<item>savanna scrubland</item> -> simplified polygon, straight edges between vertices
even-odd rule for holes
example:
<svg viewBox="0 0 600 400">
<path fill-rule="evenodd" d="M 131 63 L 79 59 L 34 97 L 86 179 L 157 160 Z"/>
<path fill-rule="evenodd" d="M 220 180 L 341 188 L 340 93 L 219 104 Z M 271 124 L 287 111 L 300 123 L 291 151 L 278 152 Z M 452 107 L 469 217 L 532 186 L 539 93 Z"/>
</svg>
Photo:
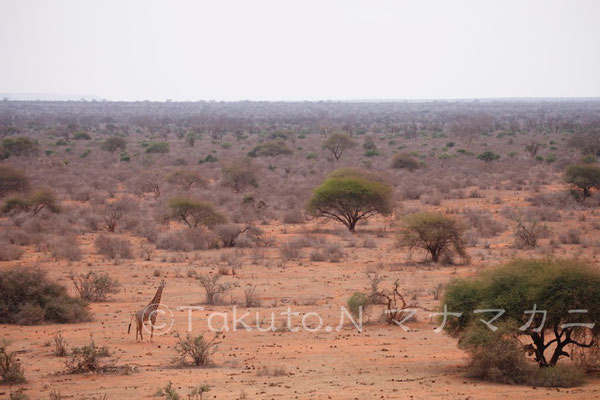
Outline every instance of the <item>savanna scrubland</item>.
<svg viewBox="0 0 600 400">
<path fill-rule="evenodd" d="M 600 217 L 597 210 L 600 203 L 600 100 L 549 101 L 409 102 L 233 102 L 0 102 L 0 393 L 2 397 L 39 399 L 204 398 L 256 399 L 287 398 L 492 398 L 507 396 L 596 398 L 599 394 L 597 328 L 564 328 L 565 322 L 600 323 Z M 134 327 L 127 333 L 131 316 L 150 302 L 162 280 L 166 283 L 160 301 L 173 311 L 173 327 L 137 342 Z M 275 315 L 274 330 L 235 330 L 230 316 L 234 305 L 247 324 L 269 326 L 271 312 Z M 533 306 L 548 311 L 546 329 L 535 333 L 536 325 L 520 330 Z M 347 321 L 337 330 L 342 305 L 357 317 L 360 306 L 364 311 L 362 332 Z M 229 313 L 228 325 L 215 335 L 206 324 L 211 312 Z M 478 319 L 490 320 L 494 314 L 473 314 L 473 308 L 507 309 L 495 322 L 498 331 L 487 329 Z M 460 318 L 451 317 L 441 333 L 437 314 L 446 305 L 465 312 Z M 282 313 L 291 308 L 293 326 L 300 326 L 303 315 L 314 332 L 290 330 Z M 191 315 L 177 306 L 203 306 Z M 157 323 L 170 321 L 168 314 L 159 314 Z M 568 310 L 589 309 L 573 317 Z"/>
</svg>

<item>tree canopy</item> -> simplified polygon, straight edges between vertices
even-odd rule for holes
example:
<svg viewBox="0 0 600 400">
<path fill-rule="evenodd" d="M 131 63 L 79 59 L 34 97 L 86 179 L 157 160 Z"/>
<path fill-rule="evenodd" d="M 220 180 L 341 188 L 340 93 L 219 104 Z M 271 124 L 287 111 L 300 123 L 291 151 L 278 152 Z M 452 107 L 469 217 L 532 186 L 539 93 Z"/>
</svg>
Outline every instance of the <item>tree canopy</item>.
<svg viewBox="0 0 600 400">
<path fill-rule="evenodd" d="M 592 164 L 578 164 L 568 166 L 565 175 L 566 182 L 574 186 L 575 190 L 584 198 L 591 196 L 591 189 L 600 189 L 600 166 Z"/>
<path fill-rule="evenodd" d="M 425 250 L 432 256 L 432 261 L 437 263 L 440 257 L 445 254 L 449 255 L 453 252 L 458 253 L 462 258 L 466 257 L 462 236 L 463 228 L 457 221 L 452 218 L 436 212 L 420 212 L 405 217 L 404 226 L 400 234 L 400 241 L 401 245 L 411 248 L 420 248 Z"/>
<path fill-rule="evenodd" d="M 537 362 L 541 367 L 554 366 L 561 357 L 569 356 L 566 346 L 570 344 L 581 347 L 590 347 L 597 343 L 600 332 L 600 273 L 589 264 L 578 260 L 564 259 L 553 259 L 531 260 L 524 259 L 514 261 L 494 269 L 485 271 L 475 278 L 454 280 L 446 289 L 443 303 L 449 312 L 458 312 L 463 314 L 459 317 L 449 317 L 444 328 L 450 335 L 458 337 L 463 340 L 469 336 L 472 329 L 480 329 L 483 323 L 479 320 L 489 321 L 497 312 L 474 313 L 480 309 L 501 309 L 505 311 L 497 320 L 509 334 L 516 337 L 529 336 L 532 341 L 532 348 Z M 592 328 L 568 324 L 595 324 Z M 546 350 L 551 351 L 548 358 Z"/>
<path fill-rule="evenodd" d="M 14 196 L 7 198 L 3 204 L 1 209 L 3 213 L 11 213 L 15 214 L 21 212 L 32 212 L 35 216 L 44 209 L 46 209 L 53 213 L 60 213 L 60 208 L 54 195 L 50 190 L 42 189 L 23 197 L 19 196 Z"/>
<path fill-rule="evenodd" d="M 102 150 L 105 150 L 111 152 L 109 153 L 113 153 L 118 150 L 125 151 L 127 143 L 125 139 L 121 137 L 115 136 L 116 137 L 111 137 L 107 139 L 103 142 L 101 146 Z"/>
<path fill-rule="evenodd" d="M 210 228 L 216 225 L 224 223 L 226 219 L 223 215 L 216 211 L 212 204 L 195 200 L 190 198 L 182 197 L 174 197 L 169 200 L 168 207 L 172 218 L 177 218 L 184 222 L 190 227 L 205 226 Z"/>
<path fill-rule="evenodd" d="M 309 213 L 317 217 L 329 218 L 343 223 L 350 231 L 354 231 L 356 224 L 359 220 L 366 219 L 378 214 L 388 215 L 392 209 L 391 187 L 383 183 L 377 182 L 360 176 L 344 175 L 335 178 L 335 173 L 313 191 L 313 195 L 307 206 Z"/>
<path fill-rule="evenodd" d="M 256 170 L 256 166 L 248 159 L 241 159 L 239 160 L 234 160 L 225 164 L 222 168 L 222 174 L 221 183 L 223 186 L 231 188 L 235 193 L 239 193 L 246 187 L 258 187 L 258 182 Z"/>
<path fill-rule="evenodd" d="M 345 150 L 356 147 L 356 143 L 349 134 L 345 133 L 338 132 L 334 132 L 329 135 L 322 145 L 322 148 L 328 150 L 332 153 L 336 160 L 339 160 L 343 154 Z"/>
<path fill-rule="evenodd" d="M 4 166 L 0 166 L 0 197 L 12 192 L 21 192 L 26 190 L 29 188 L 29 184 L 28 179 L 24 172 L 10 167 Z"/>
<path fill-rule="evenodd" d="M 409 153 L 397 153 L 392 157 L 391 167 L 395 169 L 406 169 L 410 171 L 416 170 L 422 166 L 418 159 Z"/>
</svg>

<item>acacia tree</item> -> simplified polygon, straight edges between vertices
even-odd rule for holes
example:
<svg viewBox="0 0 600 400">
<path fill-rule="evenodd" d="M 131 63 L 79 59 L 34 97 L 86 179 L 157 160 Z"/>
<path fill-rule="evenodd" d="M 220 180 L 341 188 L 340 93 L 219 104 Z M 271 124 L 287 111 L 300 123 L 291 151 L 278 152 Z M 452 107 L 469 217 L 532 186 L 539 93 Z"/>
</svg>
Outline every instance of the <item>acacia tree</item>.
<svg viewBox="0 0 600 400">
<path fill-rule="evenodd" d="M 493 118 L 486 114 L 476 114 L 472 115 L 463 115 L 456 118 L 450 125 L 450 132 L 455 135 L 464 142 L 467 149 L 470 147 L 474 140 L 478 139 L 481 135 L 483 133 L 491 128 L 493 123 Z"/>
<path fill-rule="evenodd" d="M 582 164 L 580 165 L 572 165 L 567 167 L 565 179 L 567 183 L 570 183 L 574 188 L 584 199 L 591 196 L 591 188 L 600 189 L 600 166 L 589 164 Z"/>
<path fill-rule="evenodd" d="M 30 212 L 36 215 L 44 209 L 46 209 L 53 213 L 59 213 L 60 209 L 58 202 L 52 192 L 46 189 L 42 189 L 31 194 L 25 197 L 14 196 L 6 199 L 2 207 L 2 213 L 11 213 L 15 214 L 21 212 Z"/>
<path fill-rule="evenodd" d="M 258 183 L 256 167 L 249 159 L 241 159 L 232 161 L 224 165 L 222 169 L 222 174 L 221 183 L 223 186 L 231 188 L 235 193 L 239 193 L 247 187 L 257 187 Z"/>
<path fill-rule="evenodd" d="M 171 217 L 179 219 L 187 224 L 191 228 L 199 226 L 205 226 L 210 228 L 225 222 L 225 217 L 214 209 L 213 205 L 209 203 L 194 200 L 194 199 L 182 197 L 174 197 L 169 200 L 168 206 Z"/>
<path fill-rule="evenodd" d="M 315 189 L 307 207 L 308 212 L 313 216 L 329 218 L 343 223 L 353 233 L 357 222 L 363 219 L 367 219 L 378 214 L 388 215 L 392 209 L 391 187 L 383 183 L 378 182 L 359 176 L 342 175 L 338 177 L 330 177 L 321 185 Z"/>
<path fill-rule="evenodd" d="M 122 151 L 125 151 L 127 143 L 125 139 L 117 136 L 113 137 L 111 137 L 107 139 L 102 143 L 101 147 L 102 149 L 111 152 L 109 153 L 113 153 L 119 149 Z"/>
<path fill-rule="evenodd" d="M 501 309 L 505 312 L 498 318 L 497 324 L 502 324 L 505 336 L 519 337 L 528 336 L 532 341 L 531 345 L 522 347 L 521 351 L 531 350 L 539 367 L 555 366 L 560 358 L 569 356 L 566 350 L 568 345 L 589 348 L 596 344 L 600 335 L 600 273 L 590 265 L 579 260 L 557 259 L 545 259 L 543 260 L 516 260 L 498 268 L 485 271 L 475 278 L 455 280 L 446 288 L 444 302 L 448 312 L 459 312 L 463 314 L 459 317 L 450 317 L 444 327 L 445 331 L 460 341 L 469 336 L 474 329 L 480 329 L 482 324 L 480 320 L 489 321 L 497 312 L 475 313 L 477 309 Z"/>
<path fill-rule="evenodd" d="M 108 204 L 104 209 L 102 213 L 102 217 L 107 231 L 111 233 L 114 233 L 120 220 L 128 213 L 132 212 L 139 208 L 138 203 L 134 200 L 130 198 L 123 198 L 116 202 Z"/>
<path fill-rule="evenodd" d="M 541 147 L 539 143 L 533 140 L 526 144 L 525 147 L 526 151 L 527 151 L 530 153 L 531 157 L 535 157 L 540 148 Z"/>
<path fill-rule="evenodd" d="M 4 166 L 0 166 L 0 197 L 12 192 L 21 192 L 25 191 L 29 188 L 29 184 L 28 179 L 24 172 L 19 170 Z"/>
<path fill-rule="evenodd" d="M 182 170 L 175 171 L 168 176 L 168 182 L 182 187 L 184 191 L 188 191 L 194 186 L 206 187 L 207 181 L 203 178 L 201 174 L 195 171 L 187 170 Z"/>
<path fill-rule="evenodd" d="M 344 151 L 351 148 L 355 148 L 356 144 L 349 134 L 340 132 L 336 132 L 329 135 L 327 139 L 322 143 L 322 148 L 328 150 L 332 153 L 336 160 L 340 159 Z"/>
<path fill-rule="evenodd" d="M 441 255 L 455 252 L 465 259 L 466 254 L 462 237 L 463 227 L 455 220 L 442 214 L 433 212 L 420 212 L 408 216 L 405 220 L 405 224 L 400 234 L 400 244 L 410 248 L 420 248 L 426 250 L 431 256 L 433 262 L 437 263 Z"/>
</svg>

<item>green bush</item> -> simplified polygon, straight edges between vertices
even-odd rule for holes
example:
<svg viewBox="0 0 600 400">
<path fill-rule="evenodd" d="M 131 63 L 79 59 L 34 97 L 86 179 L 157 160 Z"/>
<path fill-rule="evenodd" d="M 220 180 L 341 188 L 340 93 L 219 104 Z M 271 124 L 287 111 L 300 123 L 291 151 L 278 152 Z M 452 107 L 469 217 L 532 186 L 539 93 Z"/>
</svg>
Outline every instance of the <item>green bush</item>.
<svg viewBox="0 0 600 400">
<path fill-rule="evenodd" d="M 556 154 L 552 153 L 550 153 L 545 156 L 545 161 L 548 163 L 552 163 L 556 161 L 557 159 L 557 158 Z"/>
<path fill-rule="evenodd" d="M 116 152 L 117 150 L 124 151 L 126 150 L 127 143 L 125 139 L 121 137 L 116 136 L 107 139 L 102 143 L 101 148 L 101 149 L 109 152 L 112 153 Z"/>
<path fill-rule="evenodd" d="M 78 132 L 74 134 L 73 139 L 76 140 L 90 140 L 91 138 L 91 137 L 88 133 L 84 132 Z"/>
<path fill-rule="evenodd" d="M 477 156 L 478 159 L 487 162 L 489 162 L 500 159 L 500 155 L 497 154 L 490 151 L 485 151 Z"/>
<path fill-rule="evenodd" d="M 199 162 L 199 164 L 208 163 L 213 163 L 218 161 L 218 158 L 212 155 L 207 155 L 204 159 L 200 159 Z"/>
<path fill-rule="evenodd" d="M 527 337 L 531 340 L 535 358 L 540 367 L 555 366 L 560 358 L 569 355 L 564 351 L 567 345 L 575 346 L 588 345 L 590 340 L 597 341 L 600 334 L 598 323 L 600 319 L 600 273 L 587 263 L 578 260 L 560 259 L 544 259 L 540 260 L 516 260 L 494 269 L 484 271 L 474 278 L 456 280 L 447 285 L 443 302 L 451 312 L 462 312 L 462 316 L 449 318 L 444 328 L 450 335 L 458 337 L 460 343 L 469 343 L 468 339 L 482 337 L 480 332 L 473 329 L 490 330 L 479 321 L 491 318 L 496 313 L 483 314 L 473 313 L 477 309 L 502 309 L 506 311 L 496 323 L 502 324 L 505 334 L 516 337 Z M 535 304 L 537 310 L 545 310 L 546 314 L 543 326 L 541 313 L 536 314 L 532 323 L 527 325 L 532 313 L 526 314 L 525 310 L 531 310 Z M 573 326 L 564 326 L 565 323 L 596 323 L 595 329 Z M 568 310 L 582 310 L 589 310 L 584 314 L 571 314 Z M 522 331 L 519 327 L 525 327 Z"/>
<path fill-rule="evenodd" d="M 56 283 L 49 281 L 44 271 L 37 267 L 14 266 L 0 271 L 0 315 L 0 323 L 19 324 L 38 324 L 46 322 L 61 323 L 69 323 L 85 321 L 89 321 L 91 317 L 85 301 L 69 296 L 66 288 Z"/>
<path fill-rule="evenodd" d="M 175 345 L 175 351 L 177 354 L 173 360 L 173 362 L 185 365 L 190 362 L 196 366 L 207 366 L 211 364 L 213 356 L 217 349 L 219 343 L 218 339 L 220 334 L 217 332 L 213 338 L 207 341 L 203 336 L 204 335 L 193 336 L 188 333 L 184 339 L 177 334 L 177 342 Z"/>
<path fill-rule="evenodd" d="M 169 143 L 165 142 L 149 142 L 146 148 L 146 153 L 157 153 L 162 154 L 169 153 L 170 148 L 169 147 Z"/>
<path fill-rule="evenodd" d="M 80 156 L 80 158 L 86 158 L 91 152 L 91 150 L 90 149 L 86 149 Z"/>
<path fill-rule="evenodd" d="M 508 325 L 500 325 L 497 331 L 493 332 L 482 324 L 471 327 L 461 339 L 459 346 L 468 352 L 471 360 L 467 370 L 470 377 L 503 384 L 515 384 L 544 387 L 569 387 L 578 386 L 584 383 L 585 377 L 584 373 L 574 366 L 559 365 L 542 368 L 530 364 L 525 358 L 522 344 L 512 332 L 518 328 Z"/>
<path fill-rule="evenodd" d="M 350 312 L 356 317 L 360 316 L 360 312 L 361 306 L 364 313 L 365 309 L 369 302 L 369 298 L 365 293 L 359 292 L 355 292 L 347 301 L 347 305 Z"/>
<path fill-rule="evenodd" d="M 412 171 L 422 167 L 421 161 L 417 160 L 415 156 L 409 153 L 398 153 L 393 156 L 391 164 L 391 167 L 395 169 L 406 169 Z"/>
<path fill-rule="evenodd" d="M 249 157 L 274 157 L 280 155 L 288 155 L 293 153 L 282 140 L 274 140 L 260 144 L 254 147 L 248 154 Z"/>
<path fill-rule="evenodd" d="M 585 164 L 592 164 L 597 162 L 598 161 L 596 156 L 591 154 L 587 154 L 589 155 L 584 156 L 581 161 Z"/>
</svg>

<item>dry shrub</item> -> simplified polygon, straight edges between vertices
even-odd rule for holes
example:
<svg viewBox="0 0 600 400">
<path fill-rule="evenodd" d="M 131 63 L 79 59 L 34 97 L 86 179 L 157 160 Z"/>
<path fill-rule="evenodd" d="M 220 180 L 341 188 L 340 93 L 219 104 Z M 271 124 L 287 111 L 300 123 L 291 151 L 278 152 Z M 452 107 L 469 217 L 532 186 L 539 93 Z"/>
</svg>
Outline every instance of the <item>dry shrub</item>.
<svg viewBox="0 0 600 400">
<path fill-rule="evenodd" d="M 560 212 L 552 207 L 545 206 L 543 207 L 533 207 L 528 209 L 526 215 L 528 220 L 534 220 L 552 222 L 556 222 L 560 221 Z"/>
<path fill-rule="evenodd" d="M 4 340 L 0 344 L 0 384 L 18 384 L 26 382 L 24 375 L 23 369 L 17 358 L 17 353 L 8 351 L 8 347 L 10 343 Z"/>
<path fill-rule="evenodd" d="M 576 229 L 570 229 L 565 233 L 560 235 L 559 238 L 561 244 L 580 244 L 581 242 L 580 231 Z"/>
<path fill-rule="evenodd" d="M 105 301 L 110 294 L 117 294 L 120 290 L 120 285 L 118 281 L 112 278 L 106 273 L 96 273 L 91 271 L 86 274 L 75 275 L 72 271 L 69 276 L 73 283 L 77 292 L 81 298 L 87 301 L 94 302 Z"/>
<path fill-rule="evenodd" d="M 67 373 L 73 374 L 91 372 L 102 372 L 108 366 L 103 359 L 111 355 L 110 354 L 107 347 L 97 347 L 92 338 L 90 344 L 82 347 L 73 347 L 72 354 L 65 362 Z"/>
<path fill-rule="evenodd" d="M 244 294 L 245 306 L 248 307 L 260 307 L 261 305 L 261 301 L 259 297 L 257 296 L 256 292 L 257 286 L 250 285 L 249 287 L 244 290 Z"/>
<path fill-rule="evenodd" d="M 327 261 L 336 263 L 341 261 L 346 255 L 342 248 L 339 244 L 329 244 L 323 247 L 315 249 L 310 253 L 310 261 Z"/>
<path fill-rule="evenodd" d="M 266 245 L 267 243 L 264 237 L 264 232 L 258 227 L 248 225 L 230 224 L 223 224 L 215 227 L 214 233 L 219 239 L 223 247 L 232 247 L 247 248 Z"/>
<path fill-rule="evenodd" d="M 96 238 L 95 242 L 95 246 L 98 253 L 101 254 L 110 259 L 128 259 L 133 258 L 133 255 L 130 241 L 127 239 L 114 236 L 101 235 Z"/>
<path fill-rule="evenodd" d="M 142 224 L 137 224 L 133 230 L 133 233 L 138 236 L 145 238 L 151 243 L 155 243 L 158 238 L 158 231 L 157 226 L 146 221 Z"/>
<path fill-rule="evenodd" d="M 67 349 L 68 347 L 66 340 L 63 338 L 61 334 L 56 334 L 53 339 L 55 346 L 54 355 L 58 357 L 63 357 L 67 355 L 68 351 Z"/>
<path fill-rule="evenodd" d="M 220 283 L 219 281 L 222 275 L 211 275 L 205 274 L 197 277 L 200 282 L 200 285 L 204 288 L 205 292 L 205 304 L 212 305 L 218 304 L 222 303 L 224 295 L 231 290 L 231 285 L 228 283 Z"/>
<path fill-rule="evenodd" d="M 403 200 L 419 200 L 423 194 L 427 192 L 428 188 L 424 186 L 418 185 L 408 185 L 404 187 L 401 193 L 401 195 Z"/>
<path fill-rule="evenodd" d="M 17 246 L 13 244 L 4 242 L 0 242 L 0 261 L 12 261 L 20 259 L 24 252 L 24 251 Z"/>
<path fill-rule="evenodd" d="M 532 206 L 536 206 L 539 207 L 544 206 L 559 209 L 571 208 L 577 205 L 577 203 L 569 193 L 565 191 L 566 192 L 557 192 L 543 193 L 532 197 L 528 199 Z"/>
<path fill-rule="evenodd" d="M 82 259 L 82 253 L 78 243 L 76 237 L 72 235 L 67 235 L 63 237 L 53 237 L 47 241 L 48 246 L 53 257 L 57 259 L 61 259 L 71 261 L 78 261 Z"/>
<path fill-rule="evenodd" d="M 429 194 L 425 194 L 420 196 L 420 201 L 424 204 L 430 205 L 437 206 L 441 205 L 442 201 L 442 197 L 439 193 L 435 192 L 436 193 Z"/>
<path fill-rule="evenodd" d="M 190 242 L 183 231 L 175 231 L 158 235 L 156 245 L 158 249 L 174 251 L 181 252 L 188 252 L 193 250 L 194 248 L 193 244 Z"/>
<path fill-rule="evenodd" d="M 220 247 L 218 237 L 213 233 L 200 228 L 189 228 L 187 229 L 164 233 L 159 235 L 157 241 L 157 248 L 165 250 L 188 252 L 194 250 L 206 250 Z"/>
<path fill-rule="evenodd" d="M 545 225 L 541 224 L 537 221 L 532 221 L 528 222 L 519 222 L 517 228 L 515 232 L 515 241 L 514 246 L 519 249 L 526 248 L 534 248 L 538 246 L 538 241 L 540 238 L 547 237 L 549 233 L 549 229 Z"/>
<path fill-rule="evenodd" d="M 285 367 L 281 366 L 270 367 L 268 366 L 264 366 L 257 370 L 257 376 L 273 376 L 275 377 L 286 376 L 287 374 Z"/>
<path fill-rule="evenodd" d="M 281 256 L 285 261 L 298 260 L 301 254 L 301 250 L 304 246 L 299 245 L 297 242 L 292 241 L 288 241 L 281 244 L 279 250 Z"/>
<path fill-rule="evenodd" d="M 305 222 L 306 220 L 305 214 L 299 209 L 290 209 L 292 210 L 288 210 L 283 213 L 282 222 L 285 224 L 301 224 Z"/>
<path fill-rule="evenodd" d="M 506 225 L 495 219 L 491 213 L 485 210 L 475 209 L 466 209 L 463 215 L 466 221 L 477 230 L 482 237 L 492 237 L 498 235 L 506 230 Z"/>
</svg>

